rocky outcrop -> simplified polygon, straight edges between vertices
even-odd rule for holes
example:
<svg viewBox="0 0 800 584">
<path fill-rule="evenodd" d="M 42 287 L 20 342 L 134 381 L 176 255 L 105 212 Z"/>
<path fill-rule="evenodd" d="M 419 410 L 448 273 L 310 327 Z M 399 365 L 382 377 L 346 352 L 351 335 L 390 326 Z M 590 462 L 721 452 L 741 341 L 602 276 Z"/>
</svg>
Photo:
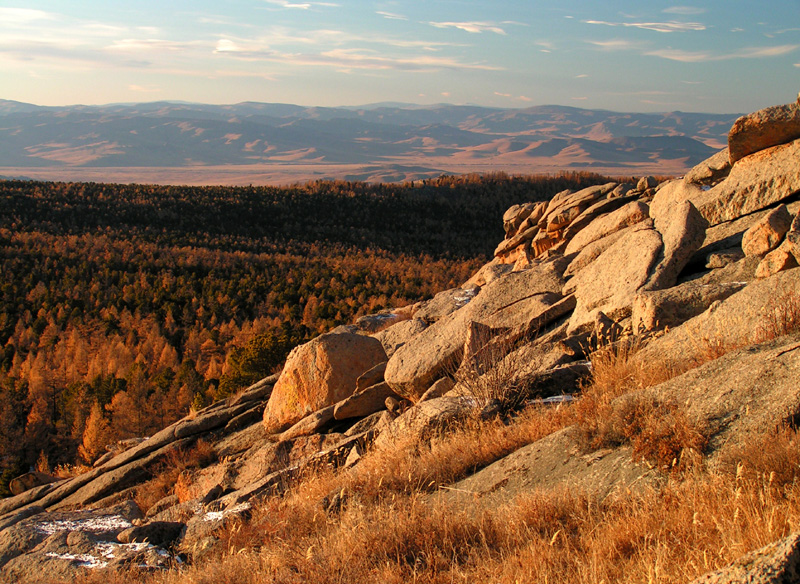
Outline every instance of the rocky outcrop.
<svg viewBox="0 0 800 584">
<path fill-rule="evenodd" d="M 561 262 L 541 262 L 528 270 L 510 273 L 486 286 L 465 306 L 433 324 L 396 351 L 388 361 L 384 379 L 396 393 L 404 397 L 416 400 L 438 379 L 451 369 L 455 371 L 460 363 L 471 322 L 477 322 L 495 329 L 525 328 L 543 326 L 562 315 L 549 310 L 562 300 L 560 292 L 564 285 L 563 266 Z"/>
<path fill-rule="evenodd" d="M 476 500 L 487 506 L 496 506 L 506 504 L 520 494 L 540 489 L 553 489 L 566 488 L 584 490 L 601 499 L 615 492 L 623 491 L 632 487 L 643 489 L 663 481 L 664 477 L 644 463 L 634 461 L 629 448 L 597 451 L 587 448 L 580 430 L 570 426 L 522 448 L 458 483 L 437 496 L 441 500 L 458 504 L 473 504 Z"/>
<path fill-rule="evenodd" d="M 264 424 L 268 433 L 276 433 L 286 429 L 307 415 L 327 406 L 331 406 L 355 392 L 357 379 L 367 371 L 386 361 L 387 357 L 380 342 L 371 337 L 347 332 L 338 333 L 333 332 L 322 335 L 311 341 L 294 349 L 290 354 L 264 411 Z"/>
<path fill-rule="evenodd" d="M 728 143 L 731 165 L 736 163 L 747 156 L 774 146 L 787 143 L 800 138 L 800 95 L 796 103 L 769 107 L 741 117 L 735 121 L 729 133 Z"/>
<path fill-rule="evenodd" d="M 578 303 L 570 320 L 569 334 L 573 334 L 593 325 L 596 314 L 601 311 L 615 320 L 620 320 L 630 315 L 634 295 L 646 284 L 662 253 L 663 243 L 661 236 L 648 221 L 633 228 L 601 254 L 591 263 L 570 280 L 562 292 L 566 294 L 575 294 Z"/>
<path fill-rule="evenodd" d="M 762 219 L 752 226 L 744 233 L 742 241 L 742 250 L 746 256 L 763 256 L 778 247 L 791 226 L 793 218 L 788 211 L 786 205 L 780 205 L 767 213 Z"/>
</svg>

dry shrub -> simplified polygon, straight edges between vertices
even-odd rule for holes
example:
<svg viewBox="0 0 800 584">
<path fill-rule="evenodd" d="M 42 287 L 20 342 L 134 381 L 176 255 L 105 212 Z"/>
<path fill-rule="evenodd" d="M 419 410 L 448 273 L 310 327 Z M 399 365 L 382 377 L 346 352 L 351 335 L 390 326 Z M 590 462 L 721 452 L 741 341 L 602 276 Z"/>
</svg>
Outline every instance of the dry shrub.
<svg viewBox="0 0 800 584">
<path fill-rule="evenodd" d="M 634 458 L 644 460 L 662 469 L 684 469 L 686 465 L 681 463 L 695 463 L 698 456 L 692 456 L 684 462 L 683 452 L 701 454 L 707 443 L 707 437 L 702 429 L 691 422 L 683 409 L 675 402 L 660 402 L 652 396 L 638 395 L 622 402 L 621 406 L 615 413 L 611 426 L 622 434 L 615 438 L 621 443 L 630 443 L 633 449 Z M 612 437 L 599 435 L 595 437 L 595 444 L 613 441 Z"/>
<path fill-rule="evenodd" d="M 141 510 L 145 512 L 157 502 L 165 497 L 176 494 L 183 503 L 187 498 L 188 488 L 191 483 L 191 470 L 204 467 L 218 459 L 212 444 L 201 438 L 196 441 L 189 449 L 176 448 L 169 451 L 161 462 L 157 464 L 152 472 L 153 478 L 137 488 L 134 499 Z"/>
<path fill-rule="evenodd" d="M 755 340 L 760 343 L 777 338 L 795 331 L 800 330 L 800 294 L 794 292 L 786 293 L 771 302 L 767 307 L 765 316 L 756 331 Z"/>
<path fill-rule="evenodd" d="M 639 347 L 630 343 L 619 343 L 604 348 L 591 355 L 593 369 L 591 383 L 583 392 L 582 399 L 575 405 L 577 425 L 583 430 L 590 448 L 603 448 L 631 444 L 635 458 L 644 460 L 663 469 L 684 469 L 686 465 L 681 465 L 684 452 L 702 453 L 707 441 L 704 429 L 691 422 L 681 405 L 657 399 L 643 390 L 668 380 L 682 372 L 680 368 L 664 363 L 644 363 L 633 358 Z"/>
<path fill-rule="evenodd" d="M 490 328 L 476 325 L 469 336 L 467 353 L 460 364 L 455 362 L 448 373 L 468 395 L 474 398 L 481 407 L 495 400 L 499 403 L 500 410 L 505 413 L 518 409 L 528 396 L 528 388 L 519 381 L 519 372 L 525 369 L 526 365 L 515 351 L 533 340 L 533 335 L 522 335 L 518 332 L 507 332 L 498 333 Z"/>
<path fill-rule="evenodd" d="M 769 482 L 776 486 L 794 485 L 800 475 L 800 438 L 797 427 L 782 425 L 773 432 L 768 433 L 758 439 L 749 441 L 730 452 L 722 462 L 723 466 L 729 474 L 734 474 L 740 477 L 745 475 L 751 479 L 759 477 L 766 477 Z"/>
</svg>

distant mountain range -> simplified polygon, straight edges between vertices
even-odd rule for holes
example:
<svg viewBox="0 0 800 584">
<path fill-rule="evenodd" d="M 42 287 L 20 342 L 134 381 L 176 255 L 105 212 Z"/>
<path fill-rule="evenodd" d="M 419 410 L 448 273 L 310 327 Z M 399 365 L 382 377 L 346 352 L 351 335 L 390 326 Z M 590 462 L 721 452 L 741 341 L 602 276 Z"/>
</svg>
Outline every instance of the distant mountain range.
<svg viewBox="0 0 800 584">
<path fill-rule="evenodd" d="M 235 168 L 237 178 L 270 173 L 270 169 L 295 169 L 286 176 L 314 178 L 349 178 L 372 180 L 404 180 L 454 172 L 501 170 L 519 173 L 564 170 L 595 170 L 617 174 L 680 173 L 725 146 L 729 128 L 738 115 L 672 112 L 661 114 L 623 113 L 558 106 L 540 106 L 523 109 L 500 109 L 455 105 L 417 106 L 390 103 L 359 107 L 329 108 L 247 102 L 234 105 L 211 105 L 177 102 L 50 107 L 0 100 L 0 173 L 49 178 L 116 175 L 134 177 L 161 176 L 148 171 L 170 169 L 175 177 L 188 176 L 178 169 L 194 169 L 199 177 L 209 175 L 211 169 L 225 169 L 225 177 Z"/>
</svg>

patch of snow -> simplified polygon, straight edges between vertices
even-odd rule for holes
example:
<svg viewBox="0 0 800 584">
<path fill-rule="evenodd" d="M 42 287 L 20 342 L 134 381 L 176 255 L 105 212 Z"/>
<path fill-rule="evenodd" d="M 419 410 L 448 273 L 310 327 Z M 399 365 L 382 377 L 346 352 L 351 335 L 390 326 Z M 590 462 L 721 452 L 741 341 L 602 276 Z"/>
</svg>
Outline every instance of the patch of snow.
<svg viewBox="0 0 800 584">
<path fill-rule="evenodd" d="M 132 527 L 132 523 L 123 517 L 118 515 L 112 516 L 90 517 L 85 519 L 69 520 L 57 520 L 39 523 L 35 525 L 35 529 L 41 533 L 48 535 L 61 531 L 81 531 L 99 534 L 123 530 Z"/>
<path fill-rule="evenodd" d="M 535 399 L 528 402 L 529 404 L 546 405 L 558 404 L 571 402 L 575 400 L 575 396 L 567 394 L 563 394 L 540 399 Z"/>
<path fill-rule="evenodd" d="M 102 542 L 95 545 L 99 553 L 104 557 L 108 559 L 114 559 L 119 551 L 128 551 L 139 552 L 154 547 L 152 544 L 143 542 L 123 544 L 108 542 Z"/>
<path fill-rule="evenodd" d="M 107 567 L 110 561 L 115 559 L 121 555 L 131 552 L 136 553 L 152 549 L 158 556 L 168 559 L 174 559 L 181 564 L 180 558 L 174 557 L 167 551 L 162 548 L 158 548 L 149 543 L 132 543 L 124 544 L 109 542 L 100 542 L 94 545 L 94 549 L 97 555 L 87 554 L 59 554 L 51 552 L 46 554 L 49 557 L 75 562 L 77 566 L 89 569 L 99 569 Z M 142 568 L 148 568 L 149 566 L 143 564 Z"/>
<path fill-rule="evenodd" d="M 463 307 L 465 305 L 469 302 L 476 296 L 478 292 L 478 288 L 471 288 L 463 290 L 461 295 L 454 296 L 454 300 L 459 308 Z"/>
<path fill-rule="evenodd" d="M 240 513 L 251 508 L 250 503 L 244 502 L 225 510 L 221 511 L 208 512 L 202 516 L 203 521 L 218 521 L 231 514 Z"/>
<path fill-rule="evenodd" d="M 81 554 L 77 555 L 73 554 L 58 554 L 53 552 L 49 552 L 45 555 L 48 557 L 75 562 L 78 566 L 90 569 L 96 569 L 108 567 L 108 563 L 88 554 Z"/>
</svg>

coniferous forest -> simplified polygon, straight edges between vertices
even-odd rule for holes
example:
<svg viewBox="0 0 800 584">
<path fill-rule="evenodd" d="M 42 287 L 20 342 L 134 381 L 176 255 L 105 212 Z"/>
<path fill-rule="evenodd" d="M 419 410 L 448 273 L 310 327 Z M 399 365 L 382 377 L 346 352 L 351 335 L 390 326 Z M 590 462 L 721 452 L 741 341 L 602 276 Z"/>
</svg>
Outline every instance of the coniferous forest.
<svg viewBox="0 0 800 584">
<path fill-rule="evenodd" d="M 275 371 L 293 346 L 359 316 L 411 303 L 463 282 L 488 259 L 503 236 L 500 216 L 513 203 L 546 199 L 566 188 L 577 189 L 608 180 L 596 174 L 576 173 L 556 176 L 509 177 L 503 174 L 440 178 L 399 185 L 332 181 L 289 187 L 194 187 L 0 181 L 0 494 L 7 494 L 8 479 L 34 466 L 47 472 L 93 461 L 113 441 L 147 435 L 182 417 Z"/>
</svg>

